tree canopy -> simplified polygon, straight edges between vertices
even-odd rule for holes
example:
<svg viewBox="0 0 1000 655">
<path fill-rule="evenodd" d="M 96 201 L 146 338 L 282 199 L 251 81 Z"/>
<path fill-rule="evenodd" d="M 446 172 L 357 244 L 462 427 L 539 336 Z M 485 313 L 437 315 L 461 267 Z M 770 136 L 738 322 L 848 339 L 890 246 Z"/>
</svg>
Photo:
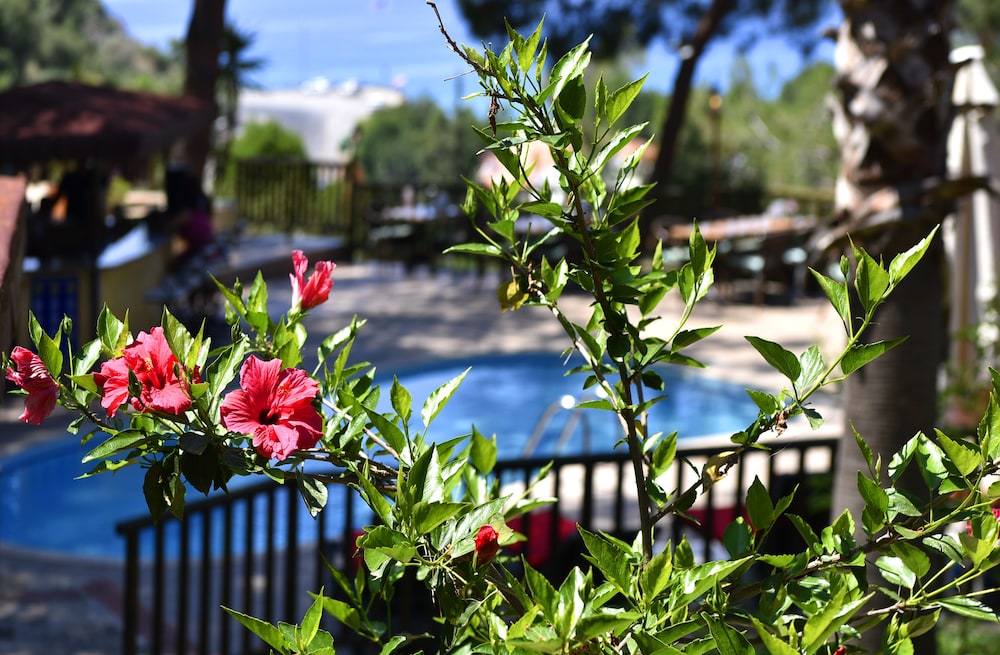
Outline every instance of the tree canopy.
<svg viewBox="0 0 1000 655">
<path fill-rule="evenodd" d="M 4 0 L 0 5 L 0 88 L 57 78 L 70 79 L 93 84 L 109 83 L 116 86 L 162 92 L 174 92 L 180 89 L 182 82 L 182 70 L 176 53 L 164 53 L 154 48 L 144 46 L 128 36 L 122 25 L 108 14 L 100 0 Z"/>
<path fill-rule="evenodd" d="M 457 184 L 462 175 L 469 176 L 476 166 L 476 154 L 483 145 L 471 127 L 477 122 L 469 110 L 460 110 L 453 116 L 448 115 L 430 99 L 424 98 L 397 106 L 379 109 L 360 125 L 360 140 L 357 147 L 357 158 L 368 180 L 375 182 L 431 184 Z"/>
<path fill-rule="evenodd" d="M 599 0 L 585 3 L 574 0 L 458 0 L 461 11 L 474 34 L 487 39 L 497 37 L 503 30 L 505 20 L 518 29 L 528 28 L 542 15 L 546 15 L 545 32 L 552 54 L 557 55 L 592 33 L 592 48 L 597 56 L 607 56 L 646 46 L 655 40 L 661 40 L 681 55 L 681 63 L 674 77 L 669 110 L 657 132 L 660 137 L 660 151 L 651 177 L 666 189 L 671 178 L 698 62 L 713 40 L 728 35 L 748 45 L 759 35 L 780 33 L 807 52 L 819 42 L 818 26 L 831 7 L 830 3 L 819 0 Z"/>
</svg>

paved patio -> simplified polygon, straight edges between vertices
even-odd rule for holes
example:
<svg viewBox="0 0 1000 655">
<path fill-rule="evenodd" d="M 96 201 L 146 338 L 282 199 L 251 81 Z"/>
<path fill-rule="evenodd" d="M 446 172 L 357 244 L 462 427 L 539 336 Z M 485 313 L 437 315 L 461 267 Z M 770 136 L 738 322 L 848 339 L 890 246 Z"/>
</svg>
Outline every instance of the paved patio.
<svg viewBox="0 0 1000 655">
<path fill-rule="evenodd" d="M 330 301 L 314 311 L 308 322 L 314 341 L 342 327 L 355 314 L 369 320 L 353 350 L 353 360 L 369 360 L 385 373 L 444 358 L 451 359 L 490 354 L 563 350 L 566 342 L 556 321 L 543 309 L 530 307 L 501 314 L 494 294 L 500 277 L 488 273 L 484 278 L 444 272 L 432 275 L 421 270 L 409 278 L 391 264 L 338 265 Z M 57 555 L 19 550 L 0 544 L 0 652 L 12 655 L 43 653 L 75 655 L 120 652 L 120 610 L 117 593 L 122 579 L 120 566 L 113 562 L 80 560 Z M 689 351 L 710 366 L 708 373 L 772 392 L 784 385 L 743 338 L 747 334 L 774 340 L 797 352 L 817 342 L 825 352 L 831 352 L 842 341 L 836 316 L 824 302 L 808 299 L 793 306 L 755 306 L 707 301 L 696 312 L 690 326 L 724 325 L 719 332 Z M 20 425 L 16 419 L 21 410 L 19 398 L 9 398 L 0 405 L 0 458 L 45 441 L 68 438 L 57 415 L 40 428 Z M 286 276 L 272 277 L 270 297 L 277 311 L 286 309 L 291 300 Z M 565 299 L 565 312 L 580 322 L 587 316 L 587 297 L 569 294 Z M 818 402 L 833 431 L 840 428 L 837 396 L 828 394 Z M 669 328 L 681 309 L 676 299 L 669 298 L 662 303 L 663 329 Z"/>
</svg>

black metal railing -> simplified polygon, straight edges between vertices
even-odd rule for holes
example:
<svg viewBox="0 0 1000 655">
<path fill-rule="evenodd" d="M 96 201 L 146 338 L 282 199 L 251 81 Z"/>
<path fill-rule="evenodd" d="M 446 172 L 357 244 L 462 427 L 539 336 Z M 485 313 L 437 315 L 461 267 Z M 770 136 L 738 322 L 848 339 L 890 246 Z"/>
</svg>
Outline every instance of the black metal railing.
<svg viewBox="0 0 1000 655">
<path fill-rule="evenodd" d="M 221 605 L 272 622 L 298 622 L 312 600 L 307 592 L 324 588 L 328 596 L 336 588 L 326 563 L 351 577 L 359 565 L 353 548 L 359 532 L 374 518 L 353 490 L 343 485 L 330 487 L 327 509 L 314 519 L 307 512 L 295 486 L 266 483 L 246 487 L 186 505 L 186 520 L 139 518 L 120 524 L 117 529 L 126 539 L 123 653 L 248 653 L 260 648 L 257 639 L 220 609 Z M 547 575 L 557 578 L 582 559 L 577 525 L 614 534 L 631 541 L 639 523 L 630 461 L 624 453 L 526 459 L 498 463 L 494 474 L 507 494 L 530 487 L 538 470 L 552 462 L 551 474 L 531 491 L 533 497 L 553 497 L 555 502 L 522 518 L 513 527 L 526 536 L 526 542 L 511 550 Z M 777 497 L 800 485 L 793 511 L 807 519 L 826 520 L 830 509 L 824 505 L 837 442 L 834 438 L 782 439 L 776 451 L 751 451 L 687 513 L 699 521 L 666 520 L 658 538 L 688 538 L 699 557 L 710 558 L 729 522 L 743 513 L 742 499 L 756 475 Z M 706 459 L 724 447 L 680 447 L 672 481 L 682 489 L 692 484 Z M 404 586 L 396 593 L 394 620 L 412 624 L 428 617 L 413 614 L 415 608 L 430 608 L 431 602 L 412 602 L 419 585 Z M 345 646 L 353 637 L 334 625 L 325 625 Z"/>
</svg>

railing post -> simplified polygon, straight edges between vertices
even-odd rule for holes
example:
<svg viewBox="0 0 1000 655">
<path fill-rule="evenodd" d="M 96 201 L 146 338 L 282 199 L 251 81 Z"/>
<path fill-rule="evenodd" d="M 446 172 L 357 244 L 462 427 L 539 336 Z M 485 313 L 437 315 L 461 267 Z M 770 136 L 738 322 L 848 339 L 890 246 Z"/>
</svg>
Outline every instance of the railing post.
<svg viewBox="0 0 1000 655">
<path fill-rule="evenodd" d="M 124 535 L 126 544 L 125 551 L 126 558 L 124 570 L 123 609 L 122 651 L 123 655 L 137 655 L 139 591 L 139 533 L 137 528 L 124 531 L 118 530 Z"/>
<path fill-rule="evenodd" d="M 298 542 L 298 515 L 299 503 L 296 485 L 286 485 L 286 493 L 288 502 L 286 507 L 287 517 L 287 526 L 284 598 L 284 620 L 293 623 L 299 621 L 295 611 L 297 594 L 296 587 L 297 578 Z"/>
</svg>

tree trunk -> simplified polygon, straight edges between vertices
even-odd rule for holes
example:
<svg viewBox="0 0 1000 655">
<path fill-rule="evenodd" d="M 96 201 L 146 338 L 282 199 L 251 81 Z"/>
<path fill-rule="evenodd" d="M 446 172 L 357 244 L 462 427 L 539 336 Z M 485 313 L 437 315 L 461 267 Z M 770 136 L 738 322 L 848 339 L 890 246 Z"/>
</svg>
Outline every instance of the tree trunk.
<svg viewBox="0 0 1000 655">
<path fill-rule="evenodd" d="M 685 122 L 694 75 L 699 61 L 710 40 L 716 35 L 723 20 L 734 8 L 734 0 L 713 0 L 712 4 L 698 22 L 694 32 L 681 49 L 681 63 L 675 76 L 668 111 L 662 127 L 659 132 L 660 138 L 659 151 L 649 178 L 657 183 L 657 189 L 654 193 L 655 204 L 643 214 L 650 217 L 667 212 L 668 189 L 676 156 L 677 147 L 680 140 L 680 134 Z"/>
<path fill-rule="evenodd" d="M 185 41 L 186 57 L 184 92 L 210 103 L 214 109 L 213 115 L 217 114 L 216 86 L 219 70 L 219 60 L 223 39 L 225 23 L 226 0 L 194 0 Z M 182 159 L 200 179 L 212 145 L 214 126 L 210 124 L 184 140 Z"/>
<path fill-rule="evenodd" d="M 844 17 L 836 47 L 837 81 L 834 126 L 843 159 L 836 199 L 840 234 L 851 233 L 874 256 L 888 262 L 894 254 L 907 249 L 944 218 L 947 208 L 935 192 L 944 180 L 947 135 L 950 125 L 950 96 L 952 73 L 948 58 L 952 3 L 915 0 L 841 0 Z M 882 459 L 884 469 L 890 456 L 919 431 L 931 431 L 937 419 L 937 379 L 947 348 L 943 278 L 943 249 L 938 238 L 922 261 L 879 312 L 867 340 L 891 339 L 909 334 L 909 341 L 850 377 L 846 385 L 846 435 L 841 445 L 833 501 L 836 514 L 848 508 L 859 527 L 864 504 L 857 489 L 857 471 L 868 470 L 851 436 L 852 425 Z M 870 652 L 880 652 L 881 631 L 868 632 L 860 645 Z M 915 653 L 935 653 L 933 631 L 915 645 Z M 875 606 L 892 605 L 885 597 L 875 599 Z M 911 487 L 917 492 L 923 485 L 915 482 Z"/>
</svg>

